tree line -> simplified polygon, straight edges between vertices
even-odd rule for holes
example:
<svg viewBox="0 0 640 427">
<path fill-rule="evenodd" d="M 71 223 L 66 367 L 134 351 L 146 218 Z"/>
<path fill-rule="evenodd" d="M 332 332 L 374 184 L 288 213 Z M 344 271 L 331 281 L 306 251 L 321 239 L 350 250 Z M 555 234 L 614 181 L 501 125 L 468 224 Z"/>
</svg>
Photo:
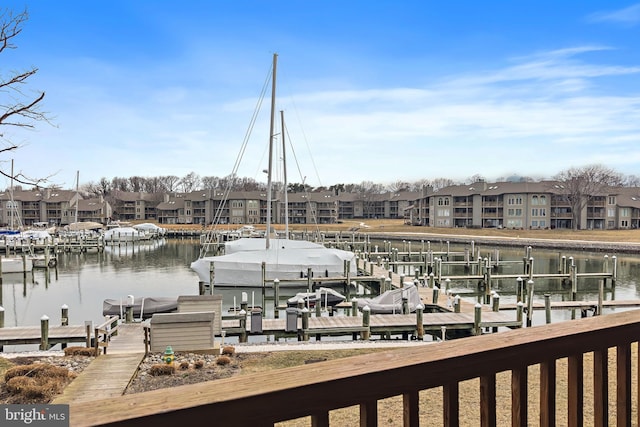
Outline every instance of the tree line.
<svg viewBox="0 0 640 427">
<path fill-rule="evenodd" d="M 83 183 L 80 188 L 84 194 L 95 196 L 107 196 L 115 192 L 174 193 L 186 193 L 202 190 L 259 191 L 266 191 L 266 182 L 259 182 L 252 178 L 229 175 L 225 177 L 209 176 L 201 177 L 193 171 L 182 177 L 173 175 L 150 177 L 135 176 L 127 177 L 102 178 L 96 182 Z M 477 174 L 462 180 L 455 180 L 448 178 L 424 179 L 410 182 L 399 180 L 387 184 L 364 181 L 357 183 L 340 183 L 327 186 L 314 186 L 304 183 L 288 183 L 287 188 L 290 193 L 331 191 L 335 193 L 380 194 L 388 192 L 402 192 L 406 191 L 417 192 L 428 186 L 436 190 L 455 185 L 467 185 L 488 180 Z M 640 177 L 633 175 L 623 175 L 603 165 L 591 165 L 582 167 L 574 167 L 560 172 L 550 179 L 566 184 L 564 188 L 574 192 L 580 187 L 582 194 L 596 194 L 604 187 L 640 187 Z M 549 179 L 536 179 L 524 176 L 513 175 L 499 178 L 491 182 L 539 182 Z M 282 191 L 283 183 L 275 181 L 273 185 L 276 191 Z"/>
</svg>

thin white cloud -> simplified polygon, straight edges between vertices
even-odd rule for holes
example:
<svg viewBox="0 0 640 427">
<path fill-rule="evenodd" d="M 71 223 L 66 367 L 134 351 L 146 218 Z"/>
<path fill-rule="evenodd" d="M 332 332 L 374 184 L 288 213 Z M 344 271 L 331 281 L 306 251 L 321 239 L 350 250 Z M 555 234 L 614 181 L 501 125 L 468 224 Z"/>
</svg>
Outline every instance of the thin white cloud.
<svg viewBox="0 0 640 427">
<path fill-rule="evenodd" d="M 621 24 L 628 26 L 634 26 L 640 23 L 640 4 L 635 4 L 625 8 L 613 11 L 605 11 L 597 12 L 588 16 L 588 20 L 592 22 L 609 22 Z"/>
</svg>

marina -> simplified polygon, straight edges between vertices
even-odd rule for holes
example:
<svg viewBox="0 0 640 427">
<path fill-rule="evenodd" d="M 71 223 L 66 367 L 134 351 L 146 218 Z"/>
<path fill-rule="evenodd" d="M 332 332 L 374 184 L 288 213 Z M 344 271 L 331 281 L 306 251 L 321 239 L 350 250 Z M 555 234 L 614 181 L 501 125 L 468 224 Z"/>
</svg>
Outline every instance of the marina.
<svg viewBox="0 0 640 427">
<path fill-rule="evenodd" d="M 87 341 L 86 322 L 97 325 L 103 322 L 102 302 L 111 298 L 126 304 L 128 296 L 173 298 L 211 293 L 221 296 L 221 329 L 227 342 L 257 342 L 266 340 L 377 339 L 423 339 L 438 340 L 476 334 L 479 330 L 490 331 L 582 317 L 640 306 L 632 275 L 640 262 L 636 258 L 576 253 L 568 257 L 552 251 L 534 250 L 528 247 L 520 251 L 502 251 L 498 257 L 495 248 L 480 249 L 476 245 L 436 247 L 428 242 L 418 244 L 400 243 L 398 249 L 386 242 L 375 244 L 356 235 L 341 235 L 340 241 L 330 241 L 325 237 L 324 244 L 347 247 L 359 247 L 358 275 L 331 278 L 346 282 L 335 289 L 348 295 L 348 299 L 332 307 L 321 304 L 293 307 L 286 302 L 299 292 L 313 292 L 324 284 L 322 278 L 315 278 L 298 288 L 278 287 L 267 281 L 257 288 L 205 287 L 187 266 L 197 255 L 200 247 L 198 238 L 166 239 L 112 247 L 106 251 L 93 253 L 75 252 L 61 253 L 56 268 L 43 269 L 24 275 L 3 275 L 1 323 L 4 351 L 41 343 L 40 319 L 47 315 L 53 325 L 65 318 L 69 326 L 51 326 L 48 346 Z M 420 321 L 417 311 L 399 309 L 396 315 L 379 315 L 372 313 L 365 322 L 363 309 L 354 308 L 354 299 L 374 296 L 386 290 L 402 287 L 405 282 L 416 283 L 423 306 Z M 575 279 L 575 290 L 562 282 L 567 277 Z M 28 339 L 17 334 L 23 327 L 29 327 Z M 574 264 L 573 273 L 555 273 Z M 65 328 L 66 341 L 59 337 L 57 328 Z M 67 306 L 67 315 L 58 314 L 62 306 Z M 395 259 L 405 259 L 404 265 L 393 264 Z M 465 258 L 482 260 L 467 265 Z M 529 281 L 535 282 L 535 289 L 526 289 Z M 481 313 L 476 313 L 476 304 L 481 306 Z M 484 261 L 494 256 L 498 261 Z M 479 286 L 479 280 L 490 286 Z"/>
</svg>

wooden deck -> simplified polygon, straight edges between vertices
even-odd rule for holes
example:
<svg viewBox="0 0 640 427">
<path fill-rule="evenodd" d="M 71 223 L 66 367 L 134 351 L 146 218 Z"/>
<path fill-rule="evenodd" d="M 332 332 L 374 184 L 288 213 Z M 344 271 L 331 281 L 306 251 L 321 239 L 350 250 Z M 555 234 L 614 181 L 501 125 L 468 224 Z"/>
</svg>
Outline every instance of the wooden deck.
<svg viewBox="0 0 640 427">
<path fill-rule="evenodd" d="M 141 323 L 132 323 L 118 325 L 118 335 L 113 337 L 109 344 L 106 356 L 102 355 L 93 360 L 71 384 L 65 388 L 64 392 L 51 403 L 58 404 L 65 404 L 121 396 L 124 392 L 136 373 L 139 366 L 145 356 L 144 349 L 144 331 Z"/>
</svg>

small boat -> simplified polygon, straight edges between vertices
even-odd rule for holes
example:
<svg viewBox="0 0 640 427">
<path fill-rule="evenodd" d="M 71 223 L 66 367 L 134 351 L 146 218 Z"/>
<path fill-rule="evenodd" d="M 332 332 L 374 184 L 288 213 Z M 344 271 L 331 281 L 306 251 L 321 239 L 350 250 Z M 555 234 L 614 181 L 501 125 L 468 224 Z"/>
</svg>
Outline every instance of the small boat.
<svg viewBox="0 0 640 427">
<path fill-rule="evenodd" d="M 301 292 L 292 297 L 287 300 L 287 307 L 297 307 L 300 302 L 303 302 L 303 305 L 307 307 L 314 307 L 318 303 L 326 307 L 332 307 L 345 301 L 346 297 L 338 292 L 331 288 L 320 287 L 314 292 Z"/>
<path fill-rule="evenodd" d="M 361 310 L 365 307 L 369 307 L 371 314 L 402 314 L 403 297 L 407 299 L 409 311 L 414 313 L 416 308 L 421 302 L 420 296 L 417 288 L 415 284 L 409 282 L 405 282 L 403 288 L 389 290 L 378 296 L 373 298 L 359 298 L 357 301 L 358 309 Z"/>
<path fill-rule="evenodd" d="M 147 319 L 156 313 L 168 313 L 177 311 L 178 301 L 178 297 L 140 297 L 134 298 L 130 296 L 126 299 L 105 299 L 103 302 L 103 316 L 119 315 L 122 319 L 128 307 L 133 307 L 133 318 Z"/>
</svg>

